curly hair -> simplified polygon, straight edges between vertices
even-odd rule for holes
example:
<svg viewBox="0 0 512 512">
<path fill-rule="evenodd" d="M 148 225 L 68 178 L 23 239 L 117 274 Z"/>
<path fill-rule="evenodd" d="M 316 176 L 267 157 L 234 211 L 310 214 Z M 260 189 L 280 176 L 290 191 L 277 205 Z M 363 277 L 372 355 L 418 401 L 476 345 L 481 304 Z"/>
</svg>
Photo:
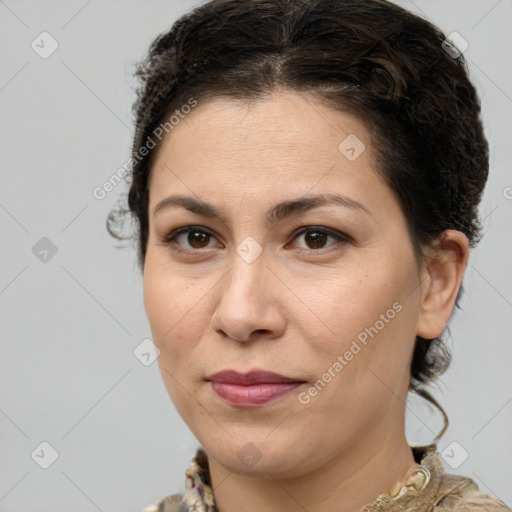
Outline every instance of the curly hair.
<svg viewBox="0 0 512 512">
<path fill-rule="evenodd" d="M 107 229 L 116 239 L 131 239 L 138 244 L 138 264 L 143 272 L 148 236 L 148 186 L 154 149 L 147 149 L 159 127 L 169 116 L 193 97 L 197 102 L 220 97 L 254 100 L 263 98 L 278 88 L 311 94 L 334 109 L 355 114 L 368 126 L 379 165 L 376 170 L 394 193 L 406 218 L 417 261 L 421 261 L 426 246 L 432 246 L 447 228 L 464 232 L 472 248 L 480 241 L 481 235 L 478 207 L 488 175 L 489 151 L 480 116 L 480 101 L 468 75 L 465 59 L 438 27 L 387 0 L 213 0 L 197 7 L 176 21 L 169 31 L 158 36 L 152 43 L 148 54 L 138 65 L 135 73 L 139 80 L 133 111 L 136 118 L 127 206 L 117 205 L 107 218 Z M 445 424 L 436 439 L 443 435 L 448 425 L 448 418 L 444 410 L 424 386 L 446 370 L 452 357 L 443 340 L 446 329 L 439 337 L 432 339 L 417 337 L 411 364 L 409 389 L 426 399 L 441 411 Z M 127 236 L 120 233 L 127 216 L 136 224 L 135 232 Z M 460 310 L 461 285 L 455 303 Z"/>
</svg>

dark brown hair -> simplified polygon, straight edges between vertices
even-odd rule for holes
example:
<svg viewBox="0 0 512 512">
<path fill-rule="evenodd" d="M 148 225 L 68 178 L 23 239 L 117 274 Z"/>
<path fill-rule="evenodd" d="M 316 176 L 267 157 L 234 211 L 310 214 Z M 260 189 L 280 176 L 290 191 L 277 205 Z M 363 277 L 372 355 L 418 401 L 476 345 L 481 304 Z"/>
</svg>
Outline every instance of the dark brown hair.
<svg viewBox="0 0 512 512">
<path fill-rule="evenodd" d="M 278 88 L 311 94 L 333 108 L 353 113 L 368 126 L 380 168 L 376 170 L 394 192 L 407 220 L 412 242 L 419 262 L 425 247 L 433 244 L 446 228 L 464 232 L 473 248 L 482 236 L 477 210 L 488 175 L 488 144 L 483 132 L 479 98 L 469 79 L 464 57 L 447 44 L 446 35 L 429 22 L 386 0 L 214 0 L 196 8 L 175 22 L 170 30 L 156 38 L 136 72 L 140 82 L 134 107 L 136 129 L 132 151 L 132 168 L 127 208 L 120 205 L 113 209 L 107 221 L 107 228 L 114 237 L 137 240 L 139 266 L 143 271 L 148 235 L 148 182 L 154 148 L 141 157 L 141 151 L 155 136 L 155 130 L 191 98 L 201 101 L 221 96 L 249 100 L 261 99 Z M 410 389 L 427 399 L 442 412 L 445 424 L 437 439 L 445 432 L 449 421 L 443 409 L 423 386 L 447 369 L 451 356 L 443 340 L 443 334 L 434 340 L 417 337 L 411 367 Z M 128 213 L 136 225 L 135 233 L 128 237 L 120 234 Z M 455 304 L 458 308 L 463 289 L 461 285 Z"/>
</svg>

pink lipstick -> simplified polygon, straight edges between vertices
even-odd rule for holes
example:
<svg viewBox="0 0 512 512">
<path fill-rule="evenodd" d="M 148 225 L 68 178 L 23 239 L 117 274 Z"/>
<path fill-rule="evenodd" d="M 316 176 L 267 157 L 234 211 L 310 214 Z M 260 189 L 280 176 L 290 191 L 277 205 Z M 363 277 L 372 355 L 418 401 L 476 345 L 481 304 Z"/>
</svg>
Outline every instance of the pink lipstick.
<svg viewBox="0 0 512 512">
<path fill-rule="evenodd" d="M 265 405 L 278 399 L 304 383 L 303 381 L 286 377 L 275 373 L 258 370 L 254 370 L 247 373 L 240 373 L 234 370 L 224 370 L 213 375 L 205 380 L 211 382 L 213 391 L 222 399 L 229 404 L 241 407 L 257 407 Z"/>
</svg>

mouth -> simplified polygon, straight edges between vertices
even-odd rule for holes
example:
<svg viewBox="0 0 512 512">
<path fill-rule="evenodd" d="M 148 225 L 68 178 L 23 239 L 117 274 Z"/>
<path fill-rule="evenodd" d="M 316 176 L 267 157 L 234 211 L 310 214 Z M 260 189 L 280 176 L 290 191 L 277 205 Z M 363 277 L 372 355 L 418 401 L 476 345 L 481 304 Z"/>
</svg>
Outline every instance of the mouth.
<svg viewBox="0 0 512 512">
<path fill-rule="evenodd" d="M 241 373 L 235 370 L 225 370 L 214 374 L 206 379 L 210 384 L 213 390 L 219 398 L 231 405 L 241 407 L 260 407 L 275 401 L 289 393 L 289 392 L 305 383 L 305 381 L 288 377 L 275 373 L 258 370 L 254 370 L 247 373 Z"/>
</svg>

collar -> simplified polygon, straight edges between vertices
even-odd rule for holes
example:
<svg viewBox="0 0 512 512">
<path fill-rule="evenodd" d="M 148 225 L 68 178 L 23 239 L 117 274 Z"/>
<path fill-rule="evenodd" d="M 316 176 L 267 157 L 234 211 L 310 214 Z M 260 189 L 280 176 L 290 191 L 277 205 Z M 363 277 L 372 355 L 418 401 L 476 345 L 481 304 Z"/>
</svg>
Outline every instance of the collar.
<svg viewBox="0 0 512 512">
<path fill-rule="evenodd" d="M 404 485 L 398 484 L 391 490 L 390 494 L 381 494 L 373 501 L 365 506 L 360 512 L 386 512 L 391 511 L 395 512 L 411 510 L 410 506 L 414 503 L 414 510 L 421 511 L 431 503 L 441 483 L 442 477 L 444 472 L 436 444 L 425 446 L 411 446 L 415 461 L 421 465 L 409 475 Z M 214 499 L 207 455 L 203 448 L 199 448 L 186 471 L 186 491 L 183 497 L 183 501 L 189 509 L 198 512 L 217 512 Z"/>
</svg>

